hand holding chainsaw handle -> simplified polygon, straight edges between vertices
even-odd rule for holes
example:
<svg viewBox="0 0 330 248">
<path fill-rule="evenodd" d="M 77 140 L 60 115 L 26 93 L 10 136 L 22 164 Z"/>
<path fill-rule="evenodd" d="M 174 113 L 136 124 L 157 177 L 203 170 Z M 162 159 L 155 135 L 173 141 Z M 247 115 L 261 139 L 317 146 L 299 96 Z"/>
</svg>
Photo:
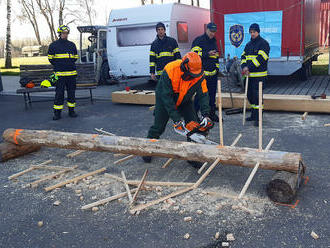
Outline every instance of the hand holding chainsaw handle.
<svg viewBox="0 0 330 248">
<path fill-rule="evenodd" d="M 175 124 L 173 125 L 174 129 L 179 130 L 185 130 L 185 125 L 184 121 L 181 120 L 173 123 Z"/>
<path fill-rule="evenodd" d="M 208 128 L 208 127 L 212 127 L 213 125 L 213 124 L 212 120 L 208 117 L 203 117 L 202 121 L 199 123 L 201 127 Z"/>
</svg>

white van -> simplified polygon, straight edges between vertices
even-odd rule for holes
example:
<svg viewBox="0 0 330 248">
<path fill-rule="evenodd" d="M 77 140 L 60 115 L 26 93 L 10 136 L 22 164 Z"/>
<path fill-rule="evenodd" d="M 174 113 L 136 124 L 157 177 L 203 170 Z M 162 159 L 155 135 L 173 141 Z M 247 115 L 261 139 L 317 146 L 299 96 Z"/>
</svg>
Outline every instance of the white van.
<svg viewBox="0 0 330 248">
<path fill-rule="evenodd" d="M 113 10 L 110 14 L 107 36 L 107 54 L 110 70 L 110 74 L 116 77 L 140 77 L 149 76 L 149 54 L 151 43 L 156 39 L 156 31 L 155 27 L 158 22 L 163 22 L 166 27 L 166 33 L 177 40 L 180 50 L 182 56 L 190 50 L 192 42 L 196 37 L 204 33 L 206 24 L 210 22 L 210 10 L 182 4 L 172 3 L 170 4 L 161 4 L 147 5 L 135 8 Z"/>
</svg>

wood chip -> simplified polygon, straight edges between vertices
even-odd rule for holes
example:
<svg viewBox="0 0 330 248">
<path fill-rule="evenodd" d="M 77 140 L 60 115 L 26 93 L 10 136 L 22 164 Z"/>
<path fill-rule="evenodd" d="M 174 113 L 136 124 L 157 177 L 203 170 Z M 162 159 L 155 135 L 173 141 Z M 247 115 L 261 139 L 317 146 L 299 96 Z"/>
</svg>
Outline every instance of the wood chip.
<svg viewBox="0 0 330 248">
<path fill-rule="evenodd" d="M 61 202 L 57 200 L 57 202 L 56 200 L 53 204 L 54 206 L 58 206 L 62 203 Z"/>
<path fill-rule="evenodd" d="M 184 239 L 189 239 L 190 238 L 190 234 L 188 233 L 187 232 L 184 236 Z"/>
<path fill-rule="evenodd" d="M 173 205 L 177 202 L 171 198 L 170 198 L 166 200 L 166 204 L 167 203 L 171 205 Z"/>
<path fill-rule="evenodd" d="M 202 210 L 198 210 L 195 212 L 199 215 L 203 214 L 203 211 Z"/>
<path fill-rule="evenodd" d="M 38 221 L 38 227 L 42 227 L 43 225 L 43 221 Z"/>
<path fill-rule="evenodd" d="M 218 240 L 220 237 L 220 232 L 216 232 L 215 237 L 214 235 L 215 240 Z"/>
<path fill-rule="evenodd" d="M 96 212 L 100 209 L 97 207 L 93 207 L 92 210 L 94 212 Z"/>
<path fill-rule="evenodd" d="M 310 235 L 316 240 L 317 239 L 319 239 L 319 235 L 317 234 L 313 231 L 312 231 Z"/>
<path fill-rule="evenodd" d="M 222 242 L 222 247 L 229 247 L 229 242 Z"/>
<path fill-rule="evenodd" d="M 185 217 L 184 220 L 185 222 L 189 222 L 192 221 L 192 217 Z"/>
<path fill-rule="evenodd" d="M 235 239 L 233 234 L 231 233 L 230 233 L 226 235 L 227 241 L 234 241 Z"/>
<path fill-rule="evenodd" d="M 83 201 L 84 199 L 84 197 L 82 196 L 80 196 L 80 200 Z"/>
<path fill-rule="evenodd" d="M 75 190 L 76 195 L 77 194 L 79 194 L 83 191 L 79 190 Z"/>
</svg>

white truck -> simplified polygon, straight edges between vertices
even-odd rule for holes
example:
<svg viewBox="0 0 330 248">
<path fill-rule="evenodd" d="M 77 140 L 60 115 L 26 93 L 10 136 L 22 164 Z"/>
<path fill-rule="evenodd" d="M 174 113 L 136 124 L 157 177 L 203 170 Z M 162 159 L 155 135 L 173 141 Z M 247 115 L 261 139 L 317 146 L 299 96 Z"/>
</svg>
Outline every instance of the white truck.
<svg viewBox="0 0 330 248">
<path fill-rule="evenodd" d="M 207 9 L 175 3 L 169 4 L 161 4 L 147 5 L 135 8 L 120 9 L 114 10 L 110 13 L 109 21 L 107 29 L 107 56 L 109 67 L 109 71 L 110 75 L 116 78 L 137 77 L 145 77 L 150 75 L 149 70 L 149 56 L 150 46 L 156 37 L 156 31 L 155 27 L 158 22 L 163 22 L 166 27 L 166 33 L 177 40 L 182 56 L 190 50 L 192 42 L 195 38 L 205 32 L 206 25 L 210 20 L 210 11 Z"/>
</svg>

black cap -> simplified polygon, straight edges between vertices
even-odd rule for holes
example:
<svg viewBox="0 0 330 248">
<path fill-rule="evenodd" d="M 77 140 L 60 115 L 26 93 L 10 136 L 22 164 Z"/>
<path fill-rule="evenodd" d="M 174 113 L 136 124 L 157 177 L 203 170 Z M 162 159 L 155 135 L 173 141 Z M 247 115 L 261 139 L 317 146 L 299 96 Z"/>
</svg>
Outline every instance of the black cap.
<svg viewBox="0 0 330 248">
<path fill-rule="evenodd" d="M 254 23 L 250 25 L 249 32 L 252 30 L 256 31 L 256 32 L 260 33 L 260 28 L 258 24 L 256 23 Z"/>
<path fill-rule="evenodd" d="M 213 32 L 216 32 L 217 30 L 217 25 L 215 23 L 211 22 L 207 24 L 207 29 L 208 29 Z"/>
<path fill-rule="evenodd" d="M 162 27 L 162 29 L 163 27 L 165 31 L 166 29 L 164 23 L 160 22 L 158 24 L 157 22 L 156 29 L 157 32 L 157 29 Z"/>
</svg>

